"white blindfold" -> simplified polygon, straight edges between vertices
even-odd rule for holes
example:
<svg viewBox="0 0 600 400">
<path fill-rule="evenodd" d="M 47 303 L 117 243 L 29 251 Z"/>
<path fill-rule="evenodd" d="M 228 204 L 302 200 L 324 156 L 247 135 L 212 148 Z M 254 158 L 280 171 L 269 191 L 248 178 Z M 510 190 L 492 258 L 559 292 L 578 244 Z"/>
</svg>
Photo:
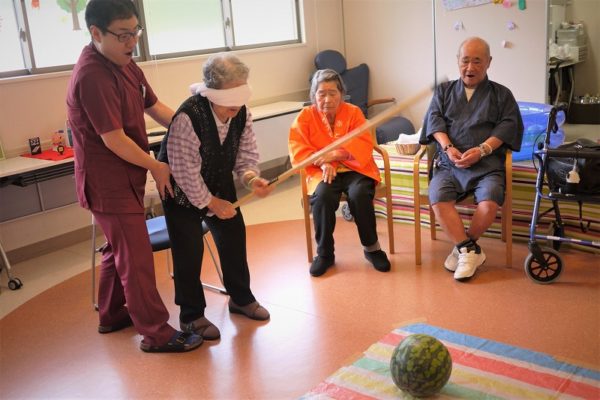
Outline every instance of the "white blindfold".
<svg viewBox="0 0 600 400">
<path fill-rule="evenodd" d="M 247 103 L 251 96 L 251 87 L 247 84 L 228 89 L 219 89 L 207 88 L 203 82 L 201 83 L 195 83 L 189 86 L 191 93 L 195 95 L 200 94 L 200 95 L 209 99 L 213 103 L 220 106 L 231 107 L 241 107 Z"/>
</svg>

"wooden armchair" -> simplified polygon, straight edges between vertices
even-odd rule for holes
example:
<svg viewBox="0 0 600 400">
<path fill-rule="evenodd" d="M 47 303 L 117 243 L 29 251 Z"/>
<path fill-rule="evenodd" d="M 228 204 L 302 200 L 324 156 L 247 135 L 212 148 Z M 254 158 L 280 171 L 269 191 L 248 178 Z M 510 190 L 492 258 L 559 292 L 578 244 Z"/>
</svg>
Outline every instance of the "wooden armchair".
<svg viewBox="0 0 600 400">
<path fill-rule="evenodd" d="M 429 209 L 430 225 L 430 234 L 431 240 L 436 240 L 436 228 L 435 215 L 429 201 L 427 188 L 421 188 L 419 181 L 419 164 L 423 157 L 427 154 L 427 172 L 429 177 L 431 177 L 432 166 L 436 148 L 435 144 L 422 145 L 414 157 L 413 165 L 414 209 L 415 259 L 417 265 L 421 265 L 421 205 L 427 205 Z M 508 267 L 512 267 L 512 153 L 509 149 L 506 154 L 505 166 L 506 174 L 506 184 L 505 199 L 504 203 L 501 207 L 501 239 L 505 242 L 506 250 L 505 248 L 506 264 Z M 457 203 L 458 206 L 472 206 L 472 195 Z"/>
<path fill-rule="evenodd" d="M 386 150 L 376 144 L 375 132 L 372 128 L 371 133 L 374 144 L 374 150 L 380 154 L 383 161 L 384 169 L 384 179 L 376 186 L 375 198 L 380 198 L 385 197 L 386 201 L 386 205 L 389 254 L 395 253 L 394 244 L 393 219 L 392 208 L 391 185 L 391 177 L 389 156 Z M 312 226 L 310 216 L 310 205 L 306 180 L 307 176 L 304 170 L 301 170 L 300 177 L 301 182 L 302 202 L 304 217 L 307 251 L 307 257 L 310 263 L 313 259 L 313 247 Z M 345 195 L 343 195 L 341 200 L 345 200 Z"/>
</svg>

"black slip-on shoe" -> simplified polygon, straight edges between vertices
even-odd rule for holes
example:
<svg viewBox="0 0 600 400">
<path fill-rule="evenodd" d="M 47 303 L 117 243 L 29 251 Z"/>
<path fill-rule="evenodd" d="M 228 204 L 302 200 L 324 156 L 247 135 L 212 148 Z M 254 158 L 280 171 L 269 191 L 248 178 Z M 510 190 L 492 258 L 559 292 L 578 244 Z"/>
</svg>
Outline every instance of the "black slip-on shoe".
<svg viewBox="0 0 600 400">
<path fill-rule="evenodd" d="M 390 261 L 389 261 L 385 252 L 381 250 L 375 250 L 377 251 L 370 252 L 364 251 L 365 258 L 372 264 L 375 269 L 381 272 L 388 272 L 391 267 Z"/>
<path fill-rule="evenodd" d="M 329 267 L 331 267 L 335 262 L 335 257 L 326 257 L 317 255 L 313 260 L 310 267 L 309 271 L 312 276 L 317 277 L 323 275 Z"/>
</svg>

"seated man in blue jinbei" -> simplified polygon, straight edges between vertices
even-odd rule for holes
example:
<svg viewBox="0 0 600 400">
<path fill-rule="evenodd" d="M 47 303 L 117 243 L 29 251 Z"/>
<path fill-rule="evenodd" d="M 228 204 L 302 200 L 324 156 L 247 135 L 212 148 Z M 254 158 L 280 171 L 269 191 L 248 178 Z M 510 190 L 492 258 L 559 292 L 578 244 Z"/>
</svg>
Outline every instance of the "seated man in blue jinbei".
<svg viewBox="0 0 600 400">
<path fill-rule="evenodd" d="M 486 258 L 477 241 L 493 222 L 499 207 L 504 202 L 505 186 L 505 160 L 507 147 L 517 152 L 520 148 L 523 132 L 523 124 L 518 105 L 509 89 L 488 79 L 487 72 L 492 59 L 489 46 L 482 38 L 473 37 L 467 39 L 461 44 L 457 57 L 460 79 L 443 83 L 436 88 L 424 122 L 421 139 L 421 143 L 436 141 L 440 157 L 434 164 L 433 175 L 429 187 L 430 202 L 442 228 L 455 245 L 444 265 L 446 269 L 454 273 L 454 278 L 459 281 L 469 280 Z M 455 206 L 456 202 L 472 193 L 477 206 L 470 225 L 466 230 Z"/>
</svg>

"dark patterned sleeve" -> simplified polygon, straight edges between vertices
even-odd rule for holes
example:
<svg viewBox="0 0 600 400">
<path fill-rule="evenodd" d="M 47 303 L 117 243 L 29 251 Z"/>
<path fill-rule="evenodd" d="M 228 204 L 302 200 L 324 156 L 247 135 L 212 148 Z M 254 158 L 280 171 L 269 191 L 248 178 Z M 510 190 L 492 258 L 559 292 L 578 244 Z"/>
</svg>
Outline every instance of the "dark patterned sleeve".
<svg viewBox="0 0 600 400">
<path fill-rule="evenodd" d="M 501 114 L 499 122 L 493 130 L 492 135 L 498 138 L 513 151 L 520 151 L 524 127 L 519 107 L 511 91 L 506 88 L 500 92 L 499 99 Z"/>
<path fill-rule="evenodd" d="M 434 141 L 433 134 L 437 132 L 447 132 L 447 125 L 443 115 L 443 108 L 444 96 L 446 85 L 438 85 L 435 89 L 429 106 L 424 119 L 420 139 L 420 144 L 428 144 Z"/>
</svg>

